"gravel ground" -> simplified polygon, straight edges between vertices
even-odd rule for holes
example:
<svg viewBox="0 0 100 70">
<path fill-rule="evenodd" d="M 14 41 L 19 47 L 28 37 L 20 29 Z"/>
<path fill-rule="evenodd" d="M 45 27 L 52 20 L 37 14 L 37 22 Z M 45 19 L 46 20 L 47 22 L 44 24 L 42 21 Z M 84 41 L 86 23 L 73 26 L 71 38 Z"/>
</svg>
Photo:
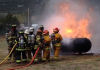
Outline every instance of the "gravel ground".
<svg viewBox="0 0 100 70">
<path fill-rule="evenodd" d="M 17 69 L 20 70 L 100 70 L 100 55 L 65 55 L 67 56 L 63 55 L 65 56 L 60 56 L 59 60 L 57 61 L 55 61 L 51 59 L 51 61 L 49 62 L 45 62 L 37 64 L 33 64 L 30 66 L 25 68 Z M 0 63 L 3 59 L 3 58 L 7 56 L 7 45 L 5 40 L 3 39 L 1 40 L 0 41 Z M 18 65 L 13 62 L 9 60 L 8 61 L 1 65 L 0 66 L 0 70 L 9 70 L 7 69 L 12 68 L 18 66 Z M 18 64 L 21 66 L 22 65 L 26 65 L 24 64 Z"/>
</svg>

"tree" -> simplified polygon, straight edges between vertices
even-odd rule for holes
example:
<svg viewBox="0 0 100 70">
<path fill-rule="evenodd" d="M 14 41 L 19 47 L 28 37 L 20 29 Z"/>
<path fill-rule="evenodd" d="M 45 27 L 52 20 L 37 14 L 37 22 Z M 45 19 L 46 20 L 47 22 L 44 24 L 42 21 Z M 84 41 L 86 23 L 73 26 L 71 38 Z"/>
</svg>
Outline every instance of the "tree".
<svg viewBox="0 0 100 70">
<path fill-rule="evenodd" d="M 0 21 L 0 31 L 1 33 L 0 34 L 5 34 L 5 32 L 7 32 L 11 26 L 12 24 L 16 24 L 18 27 L 20 23 L 16 17 L 17 16 L 14 16 L 10 13 L 9 12 L 5 18 L 1 18 Z"/>
</svg>

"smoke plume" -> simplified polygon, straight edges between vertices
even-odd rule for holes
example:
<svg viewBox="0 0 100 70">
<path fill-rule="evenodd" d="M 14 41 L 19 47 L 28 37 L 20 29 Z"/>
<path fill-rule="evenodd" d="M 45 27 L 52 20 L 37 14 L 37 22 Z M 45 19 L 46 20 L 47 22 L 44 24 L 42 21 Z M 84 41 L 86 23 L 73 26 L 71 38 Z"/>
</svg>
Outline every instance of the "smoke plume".
<svg viewBox="0 0 100 70">
<path fill-rule="evenodd" d="M 92 41 L 93 47 L 92 45 L 92 50 L 90 50 L 94 53 L 96 53 L 100 51 L 99 48 L 100 50 L 99 45 L 100 39 L 99 37 L 100 33 L 99 29 L 100 25 L 99 22 L 100 22 L 99 18 L 100 19 L 99 15 L 100 10 L 96 11 L 97 8 L 98 10 L 98 5 L 94 4 L 96 3 L 100 0 L 96 1 L 98 0 L 90 0 L 92 1 L 88 0 L 49 0 L 49 1 L 46 6 L 45 9 L 44 14 L 42 16 L 41 22 L 40 20 L 39 23 L 44 25 L 46 30 L 47 28 L 50 32 L 50 35 L 53 31 L 53 28 L 58 27 L 60 29 L 60 33 L 61 33 L 64 39 L 64 42 L 69 42 L 70 39 L 67 38 L 84 38 L 84 37 L 88 38 Z"/>
</svg>

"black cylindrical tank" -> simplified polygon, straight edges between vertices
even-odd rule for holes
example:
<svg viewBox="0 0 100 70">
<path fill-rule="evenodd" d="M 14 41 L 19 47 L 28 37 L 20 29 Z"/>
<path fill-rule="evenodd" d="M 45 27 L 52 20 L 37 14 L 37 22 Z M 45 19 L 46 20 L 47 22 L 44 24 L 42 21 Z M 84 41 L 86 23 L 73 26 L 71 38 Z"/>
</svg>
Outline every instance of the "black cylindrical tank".
<svg viewBox="0 0 100 70">
<path fill-rule="evenodd" d="M 62 47 L 61 49 L 62 53 L 68 52 L 72 52 L 82 54 L 80 53 L 88 52 L 91 48 L 92 44 L 90 40 L 87 38 L 74 38 L 69 40 L 71 41 L 68 43 L 66 43 L 66 41 L 63 42 Z"/>
<path fill-rule="evenodd" d="M 74 44 L 73 48 L 73 52 L 77 52 L 81 54 L 81 53 L 88 52 L 91 48 L 92 44 L 90 40 L 86 38 L 77 38 L 73 40 L 73 46 Z"/>
</svg>

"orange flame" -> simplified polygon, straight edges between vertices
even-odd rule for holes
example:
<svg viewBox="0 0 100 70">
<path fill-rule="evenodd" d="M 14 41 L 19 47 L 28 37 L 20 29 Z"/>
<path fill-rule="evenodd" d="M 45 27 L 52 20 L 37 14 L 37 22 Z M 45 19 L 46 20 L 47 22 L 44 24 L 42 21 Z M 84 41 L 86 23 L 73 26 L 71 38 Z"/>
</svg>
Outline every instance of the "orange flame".
<svg viewBox="0 0 100 70">
<path fill-rule="evenodd" d="M 88 29 L 89 23 L 89 14 L 83 15 L 86 17 L 80 17 L 82 18 L 77 17 L 80 16 L 74 12 L 70 10 L 70 5 L 67 3 L 60 3 L 59 7 L 58 5 L 59 8 L 58 9 L 57 16 L 54 15 L 51 19 L 49 17 L 49 22 L 47 26 L 48 28 L 46 29 L 50 30 L 51 33 L 53 31 L 51 30 L 55 27 L 58 27 L 60 29 L 60 33 L 61 33 L 63 37 L 68 38 L 91 38 L 91 34 L 90 34 Z"/>
<path fill-rule="evenodd" d="M 67 37 L 67 38 L 90 38 L 91 37 L 91 34 L 89 33 L 88 26 L 89 25 L 89 19 L 88 19 L 88 16 L 86 14 L 85 17 L 82 18 L 78 20 L 77 18 L 77 14 L 74 13 L 75 13 L 69 10 L 70 9 L 70 5 L 68 3 L 62 3 L 62 4 L 60 4 L 60 9 L 59 10 L 61 11 L 59 12 L 61 16 L 63 16 L 64 17 L 64 22 L 62 23 L 63 27 L 61 32 L 62 32 L 62 34 L 64 37 Z M 62 31 L 63 31 L 63 32 Z"/>
</svg>

